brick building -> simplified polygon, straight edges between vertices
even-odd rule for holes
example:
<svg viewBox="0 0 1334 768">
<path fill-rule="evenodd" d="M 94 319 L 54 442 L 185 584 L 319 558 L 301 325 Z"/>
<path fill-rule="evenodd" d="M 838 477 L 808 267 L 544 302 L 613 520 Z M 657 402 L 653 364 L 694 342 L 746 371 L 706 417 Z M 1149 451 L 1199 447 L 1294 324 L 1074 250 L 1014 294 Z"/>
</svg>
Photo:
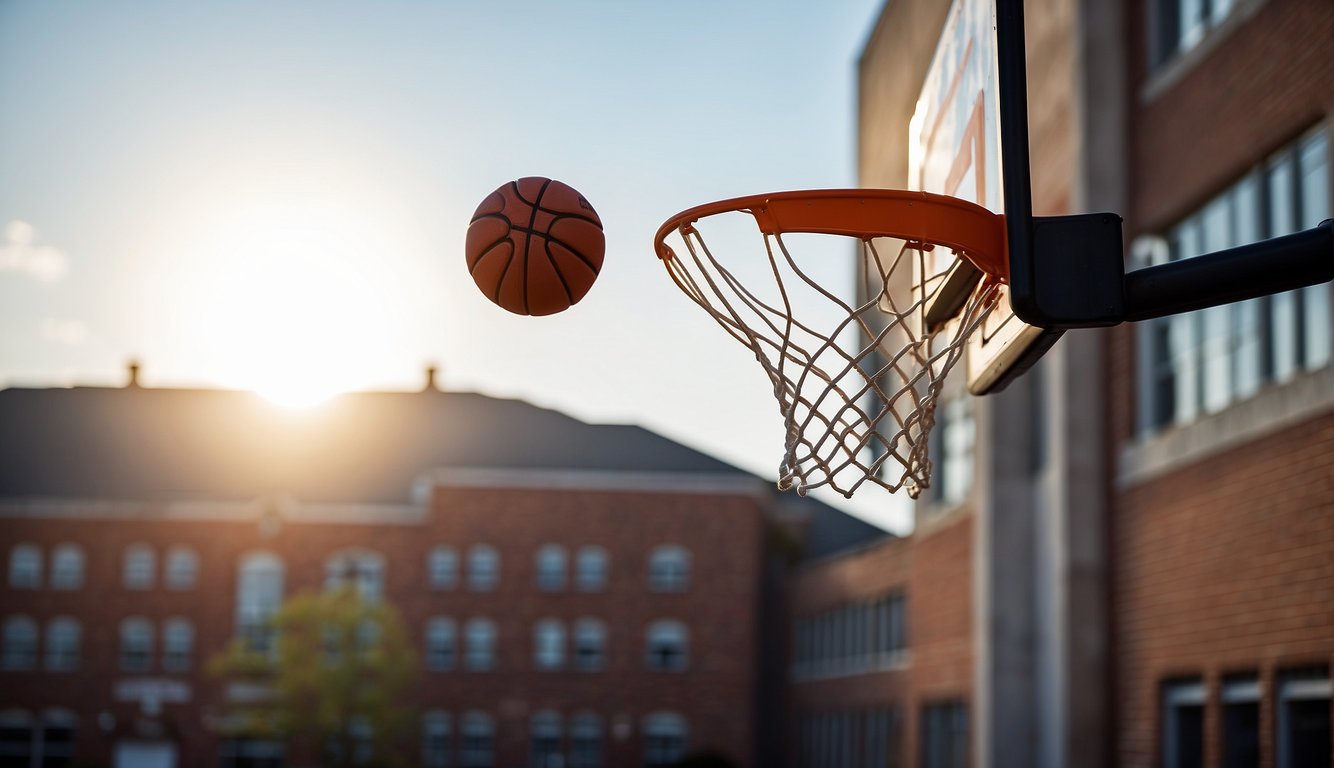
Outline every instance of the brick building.
<svg viewBox="0 0 1334 768">
<path fill-rule="evenodd" d="M 226 702 L 247 692 L 208 675 L 204 666 L 236 635 L 262 639 L 263 622 L 284 597 L 346 581 L 398 608 L 419 651 L 421 671 L 411 699 L 419 716 L 421 765 L 667 766 L 691 751 L 718 751 L 740 767 L 769 764 L 758 756 L 778 724 L 774 639 L 782 636 L 775 582 L 794 542 L 816 555 L 884 534 L 819 503 L 781 498 L 756 477 L 636 427 L 592 425 L 520 402 L 446 392 L 353 394 L 310 413 L 281 412 L 248 393 L 132 387 L 0 390 L 0 546 L 6 567 L 0 597 L 3 651 L 0 689 L 0 766 L 66 765 L 72 755 L 92 764 L 144 767 L 174 765 L 274 766 L 283 764 L 281 745 L 218 735 Z"/>
<path fill-rule="evenodd" d="M 1034 369 L 1005 391 L 943 414 L 941 430 L 968 436 L 935 472 L 967 478 L 918 502 L 912 536 L 801 566 L 788 587 L 795 612 L 791 708 L 800 728 L 793 740 L 794 765 L 1300 766 L 1331 764 L 1330 675 L 1334 646 L 1334 378 L 1330 284 L 1267 298 L 1113 329 L 1068 332 Z M 1334 6 L 1323 0 L 1134 0 L 1128 4 L 1043 0 L 1025 3 L 1034 209 L 1041 215 L 1107 210 L 1123 213 L 1130 268 L 1184 258 L 1313 226 L 1332 215 L 1330 142 L 1334 127 Z M 896 0 L 886 4 L 860 58 L 860 171 L 862 186 L 907 187 L 909 121 L 950 4 Z M 895 635 L 893 653 L 882 654 L 878 606 L 883 594 L 902 601 L 908 629 Z"/>
</svg>

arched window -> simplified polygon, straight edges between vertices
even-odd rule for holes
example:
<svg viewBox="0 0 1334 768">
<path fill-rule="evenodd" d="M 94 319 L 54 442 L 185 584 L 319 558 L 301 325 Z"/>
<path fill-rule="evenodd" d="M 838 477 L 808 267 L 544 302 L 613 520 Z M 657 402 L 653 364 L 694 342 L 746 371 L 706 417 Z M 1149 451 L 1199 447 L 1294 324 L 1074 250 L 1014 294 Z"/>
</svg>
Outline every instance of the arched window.
<svg viewBox="0 0 1334 768">
<path fill-rule="evenodd" d="M 79 665 L 81 634 L 81 628 L 78 620 L 68 617 L 58 617 L 48 622 L 45 643 L 44 667 L 50 671 L 74 671 Z"/>
<path fill-rule="evenodd" d="M 566 577 L 566 552 L 563 547 L 553 544 L 548 544 L 539 549 L 535 557 L 536 562 L 537 584 L 539 588 L 545 591 L 557 591 L 564 588 Z"/>
<path fill-rule="evenodd" d="M 475 591 L 489 591 L 495 589 L 498 583 L 500 575 L 500 558 L 495 549 L 487 545 L 476 545 L 471 548 L 469 552 L 468 577 L 470 588 Z"/>
<path fill-rule="evenodd" d="M 676 764 L 684 756 L 688 732 L 686 721 L 681 715 L 670 712 L 656 712 L 645 717 L 643 723 L 644 746 L 645 750 L 644 764 L 646 768 L 667 768 Z"/>
<path fill-rule="evenodd" d="M 578 553 L 576 561 L 576 585 L 580 591 L 589 592 L 602 591 L 606 587 L 608 572 L 608 556 L 605 550 L 600 547 L 591 546 L 581 548 Z"/>
<path fill-rule="evenodd" d="M 383 556 L 373 551 L 358 549 L 351 549 L 334 553 L 326 561 L 326 589 L 337 589 L 346 585 L 352 586 L 363 600 L 370 602 L 377 602 L 382 598 L 385 564 Z"/>
<path fill-rule="evenodd" d="M 428 710 L 422 717 L 422 737 L 423 767 L 428 768 L 448 768 L 452 753 L 451 730 L 451 720 L 449 714 L 440 710 Z"/>
<path fill-rule="evenodd" d="M 35 668 L 37 660 L 38 638 L 38 626 L 34 620 L 26 616 L 11 616 L 5 620 L 3 631 L 3 649 L 0 653 L 0 667 L 6 670 L 29 670 Z"/>
<path fill-rule="evenodd" d="M 563 624 L 557 619 L 544 619 L 536 623 L 534 630 L 534 662 L 537 669 L 550 670 L 559 669 L 564 665 L 565 645 L 565 632 Z"/>
<path fill-rule="evenodd" d="M 168 589 L 177 590 L 189 590 L 194 588 L 197 582 L 199 566 L 198 557 L 194 550 L 186 547 L 174 546 L 167 551 L 165 578 L 165 584 Z"/>
<path fill-rule="evenodd" d="M 491 621 L 481 618 L 475 618 L 468 621 L 465 628 L 466 649 L 465 654 L 465 665 L 467 669 L 475 671 L 484 671 L 492 669 L 495 663 L 495 656 L 496 634 L 495 626 Z"/>
<path fill-rule="evenodd" d="M 283 597 L 284 567 L 283 562 L 277 555 L 266 552 L 253 552 L 242 556 L 239 565 L 236 615 L 238 632 L 250 650 L 262 652 L 274 650 L 274 630 L 270 623 L 270 617 L 280 608 Z"/>
<path fill-rule="evenodd" d="M 575 668 L 584 671 L 593 671 L 602 669 L 605 665 L 606 647 L 606 632 L 605 625 L 599 619 L 585 618 L 575 622 L 573 632 L 573 655 Z"/>
<path fill-rule="evenodd" d="M 428 553 L 427 564 L 429 586 L 433 589 L 444 590 L 454 589 L 458 585 L 459 567 L 458 555 L 453 548 L 446 546 L 437 546 Z"/>
<path fill-rule="evenodd" d="M 569 757 L 568 768 L 603 768 L 603 743 L 602 722 L 598 715 L 590 712 L 576 713 L 569 721 Z"/>
<path fill-rule="evenodd" d="M 36 589 L 41 586 L 42 568 L 42 552 L 36 545 L 28 544 L 18 544 L 11 549 L 9 563 L 9 586 L 14 589 Z"/>
<path fill-rule="evenodd" d="M 460 748 L 460 768 L 491 768 L 494 764 L 494 725 L 491 717 L 485 713 L 476 710 L 467 712 L 461 717 L 460 728 L 461 743 Z"/>
<path fill-rule="evenodd" d="M 82 587 L 84 579 L 84 556 L 82 550 L 78 545 L 67 543 L 56 547 L 52 555 L 51 572 L 51 588 L 62 590 L 74 590 Z"/>
<path fill-rule="evenodd" d="M 66 709 L 46 709 L 42 716 L 42 729 L 38 764 L 44 766 L 68 766 L 74 755 L 75 734 L 78 718 L 73 712 Z"/>
<path fill-rule="evenodd" d="M 144 544 L 134 544 L 126 548 L 123 555 L 123 569 L 122 573 L 123 585 L 126 589 L 142 590 L 152 588 L 155 580 L 156 558 L 153 549 Z"/>
<path fill-rule="evenodd" d="M 120 665 L 122 670 L 128 672 L 146 672 L 151 670 L 154 641 L 153 623 L 144 617 L 129 617 L 122 621 L 120 627 Z"/>
<path fill-rule="evenodd" d="M 562 736 L 562 728 L 560 715 L 547 709 L 533 715 L 530 724 L 531 747 L 530 752 L 530 768 L 563 768 L 563 758 L 561 746 Z"/>
<path fill-rule="evenodd" d="M 455 668 L 457 653 L 457 635 L 455 622 L 451 619 L 442 617 L 436 617 L 428 621 L 426 628 L 426 645 L 425 660 L 427 669 L 435 671 L 442 671 Z"/>
<path fill-rule="evenodd" d="M 659 592 L 681 592 L 686 590 L 689 584 L 691 560 L 690 553 L 682 547 L 671 545 L 665 545 L 652 550 L 649 561 L 649 586 L 651 590 Z"/>
<path fill-rule="evenodd" d="M 163 623 L 162 636 L 162 663 L 164 670 L 175 672 L 188 670 L 192 663 L 194 632 L 192 623 L 186 618 L 170 618 Z"/>
<path fill-rule="evenodd" d="M 18 709 L 0 710 L 0 756 L 4 756 L 13 764 L 27 768 L 31 763 L 30 755 L 34 745 L 35 725 L 32 717 L 26 710 Z"/>
<path fill-rule="evenodd" d="M 688 631 L 683 623 L 672 620 L 659 620 L 650 624 L 647 633 L 647 660 L 649 668 L 656 671 L 680 671 L 686 668 L 688 661 Z"/>
</svg>

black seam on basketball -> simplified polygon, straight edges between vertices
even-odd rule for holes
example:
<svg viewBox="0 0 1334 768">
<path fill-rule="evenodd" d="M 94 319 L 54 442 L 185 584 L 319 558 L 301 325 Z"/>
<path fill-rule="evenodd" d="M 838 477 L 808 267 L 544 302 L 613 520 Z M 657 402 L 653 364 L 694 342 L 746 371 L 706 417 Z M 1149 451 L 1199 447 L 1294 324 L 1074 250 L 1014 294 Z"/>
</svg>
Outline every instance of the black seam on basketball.
<svg viewBox="0 0 1334 768">
<path fill-rule="evenodd" d="M 478 214 L 473 217 L 468 224 L 471 225 L 485 219 L 499 219 L 512 226 L 513 222 L 501 210 L 501 212 Z"/>
<path fill-rule="evenodd" d="M 481 249 L 476 258 L 469 266 L 469 271 L 470 275 L 474 273 L 476 268 L 480 261 L 496 247 L 502 243 L 510 240 L 510 236 L 508 233 L 499 239 L 493 242 Z"/>
<path fill-rule="evenodd" d="M 578 257 L 582 261 L 593 271 L 595 275 L 599 272 L 599 267 L 594 264 L 581 250 L 571 246 L 570 244 L 559 238 L 554 237 L 547 233 L 546 238 L 562 246 Z M 554 220 L 551 225 L 554 226 L 555 222 Z M 600 227 L 598 231 L 602 231 Z"/>
<path fill-rule="evenodd" d="M 504 221 L 509 225 L 509 229 L 514 232 L 551 239 L 560 244 L 577 252 L 569 243 L 552 235 L 549 230 L 543 231 L 515 225 L 508 220 L 497 215 L 490 215 L 479 218 L 499 218 Z M 552 226 L 557 221 L 567 218 L 574 218 L 581 221 L 588 221 L 578 217 L 569 217 L 561 216 L 552 221 Z M 600 226 L 598 231 L 602 231 Z"/>
<path fill-rule="evenodd" d="M 517 181 L 510 182 L 514 195 L 518 200 L 531 207 L 536 211 L 553 215 L 558 218 L 566 217 L 579 219 L 597 225 L 601 230 L 602 224 L 597 215 L 587 216 L 572 211 L 543 208 L 540 203 L 547 188 L 554 180 L 546 179 L 544 184 L 536 199 L 532 201 L 527 200 L 520 192 Z"/>
<path fill-rule="evenodd" d="M 568 305 L 572 305 L 576 302 L 569 284 L 560 268 L 559 264 L 553 256 L 551 248 L 553 240 L 549 238 L 544 240 L 544 249 L 549 263 L 555 273 L 560 281 L 566 294 Z M 567 250 L 571 249 L 561 244 Z"/>
<path fill-rule="evenodd" d="M 518 185 L 518 180 L 510 182 L 509 186 L 512 188 L 514 196 L 521 202 L 529 206 L 534 206 L 536 205 L 535 201 L 530 201 L 523 196 Z M 540 197 L 540 191 L 539 193 L 539 199 Z"/>
<path fill-rule="evenodd" d="M 538 193 L 536 200 L 532 204 L 532 208 L 524 250 L 522 281 L 523 307 L 526 314 L 531 314 L 528 291 L 530 266 L 529 259 L 529 252 L 532 238 L 537 234 L 535 226 L 537 215 L 541 209 L 540 204 L 542 198 L 553 181 L 547 178 Z"/>
<path fill-rule="evenodd" d="M 596 226 L 600 229 L 604 228 L 600 219 L 565 210 L 542 208 L 538 206 L 533 207 L 541 212 L 549 214 L 557 220 L 567 218 L 571 218 L 587 222 Z"/>
</svg>

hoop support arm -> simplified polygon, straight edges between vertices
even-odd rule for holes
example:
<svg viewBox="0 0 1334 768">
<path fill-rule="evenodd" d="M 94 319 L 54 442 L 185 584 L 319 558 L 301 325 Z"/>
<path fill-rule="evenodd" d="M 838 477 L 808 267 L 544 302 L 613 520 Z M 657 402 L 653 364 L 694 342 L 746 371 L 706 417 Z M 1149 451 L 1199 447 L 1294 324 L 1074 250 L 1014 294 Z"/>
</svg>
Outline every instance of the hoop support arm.
<svg viewBox="0 0 1334 768">
<path fill-rule="evenodd" d="M 1316 227 L 1298 233 L 1130 272 L 1125 275 L 1126 321 L 1143 320 L 1191 311 L 1283 292 L 1334 280 L 1334 220 L 1327 220 Z"/>
</svg>

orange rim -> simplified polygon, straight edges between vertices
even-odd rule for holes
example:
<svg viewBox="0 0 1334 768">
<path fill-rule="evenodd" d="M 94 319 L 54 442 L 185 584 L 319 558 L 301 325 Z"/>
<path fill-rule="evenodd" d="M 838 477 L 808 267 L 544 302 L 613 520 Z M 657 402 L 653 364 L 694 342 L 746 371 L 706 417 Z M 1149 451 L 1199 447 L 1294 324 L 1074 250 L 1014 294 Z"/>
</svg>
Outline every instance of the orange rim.
<svg viewBox="0 0 1334 768">
<path fill-rule="evenodd" d="M 981 270 L 1005 283 L 1009 278 L 1004 216 L 962 199 L 924 192 L 872 189 L 792 191 L 739 197 L 700 205 L 677 214 L 661 226 L 654 237 L 655 251 L 665 262 L 676 257 L 664 240 L 671 232 L 686 230 L 698 220 L 718 214 L 743 211 L 752 214 L 764 235 L 799 233 L 831 234 L 867 239 L 885 237 L 947 247 L 964 255 Z"/>
</svg>

